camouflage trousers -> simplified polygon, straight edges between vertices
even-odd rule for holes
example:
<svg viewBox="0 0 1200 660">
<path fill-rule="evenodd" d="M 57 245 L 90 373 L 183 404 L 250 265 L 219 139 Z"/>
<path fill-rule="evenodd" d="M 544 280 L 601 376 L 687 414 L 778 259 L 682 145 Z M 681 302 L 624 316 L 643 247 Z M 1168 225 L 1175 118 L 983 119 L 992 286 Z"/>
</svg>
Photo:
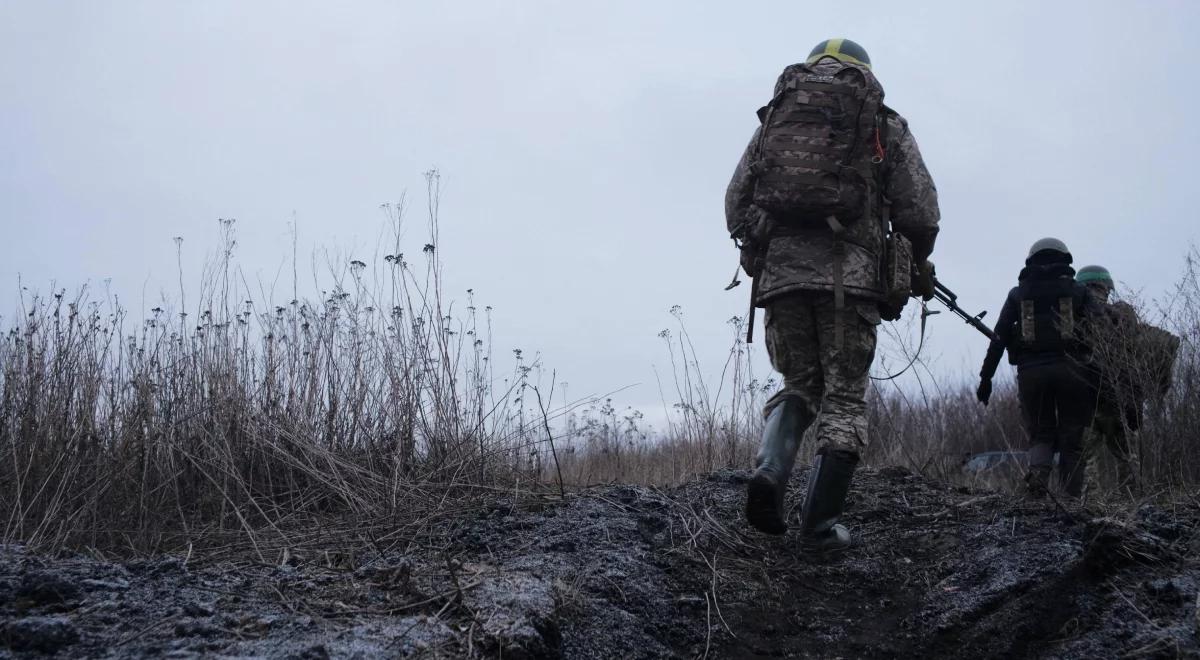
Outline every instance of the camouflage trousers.
<svg viewBox="0 0 1200 660">
<path fill-rule="evenodd" d="M 1121 411 L 1111 406 L 1101 405 L 1096 411 L 1091 427 L 1086 435 L 1085 445 L 1086 459 L 1086 474 L 1089 487 L 1098 487 L 1100 482 L 1099 453 L 1107 449 L 1111 455 L 1115 464 L 1118 488 L 1132 486 L 1136 476 L 1131 447 Z"/>
<path fill-rule="evenodd" d="M 875 302 L 847 296 L 842 312 L 842 340 L 840 348 L 836 342 L 837 314 L 832 293 L 804 292 L 783 297 L 767 304 L 765 315 L 765 343 L 773 368 L 781 374 L 784 387 L 766 403 L 764 414 L 768 415 L 784 399 L 793 398 L 803 402 L 811 418 L 817 418 L 816 438 L 820 445 L 860 452 L 868 443 L 865 395 L 871 365 L 875 357 L 877 328 L 881 317 Z"/>
</svg>

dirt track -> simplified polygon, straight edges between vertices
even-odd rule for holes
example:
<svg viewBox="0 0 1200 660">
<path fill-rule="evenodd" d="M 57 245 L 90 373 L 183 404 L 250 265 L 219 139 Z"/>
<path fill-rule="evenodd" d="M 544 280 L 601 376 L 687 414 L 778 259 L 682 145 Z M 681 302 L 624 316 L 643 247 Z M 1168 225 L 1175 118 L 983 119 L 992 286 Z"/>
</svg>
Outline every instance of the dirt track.
<svg viewBox="0 0 1200 660">
<path fill-rule="evenodd" d="M 816 560 L 803 554 L 792 539 L 764 538 L 740 522 L 743 473 L 723 473 L 668 491 L 621 486 L 594 489 L 561 503 L 537 499 L 504 502 L 449 518 L 436 535 L 409 550 L 358 559 L 326 555 L 280 557 L 280 566 L 251 563 L 208 564 L 175 558 L 115 563 L 80 557 L 49 560 L 14 547 L 0 548 L 0 658 L 57 653 L 61 657 L 259 656 L 284 658 L 501 656 L 505 658 L 772 657 L 1200 657 L 1198 597 L 1200 582 L 1200 512 L 1143 507 L 1123 521 L 1080 510 L 1069 516 L 1051 504 L 1027 505 L 993 493 L 949 489 L 898 469 L 861 472 L 847 516 L 859 543 L 835 558 Z"/>
</svg>

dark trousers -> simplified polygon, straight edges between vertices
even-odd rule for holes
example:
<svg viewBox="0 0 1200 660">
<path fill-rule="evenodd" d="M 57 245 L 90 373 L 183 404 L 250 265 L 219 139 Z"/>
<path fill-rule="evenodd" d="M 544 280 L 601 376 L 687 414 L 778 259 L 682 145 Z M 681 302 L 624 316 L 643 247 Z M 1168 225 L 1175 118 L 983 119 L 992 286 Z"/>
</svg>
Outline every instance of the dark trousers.
<svg viewBox="0 0 1200 660">
<path fill-rule="evenodd" d="M 1020 405 L 1025 426 L 1030 439 L 1030 468 L 1046 470 L 1051 466 L 1053 454 L 1059 452 L 1059 476 L 1064 488 L 1070 495 L 1081 495 L 1084 478 L 1083 449 L 1084 433 L 1091 423 L 1096 408 L 1096 380 L 1094 375 L 1068 358 L 1053 363 L 1020 367 L 1017 376 Z"/>
</svg>

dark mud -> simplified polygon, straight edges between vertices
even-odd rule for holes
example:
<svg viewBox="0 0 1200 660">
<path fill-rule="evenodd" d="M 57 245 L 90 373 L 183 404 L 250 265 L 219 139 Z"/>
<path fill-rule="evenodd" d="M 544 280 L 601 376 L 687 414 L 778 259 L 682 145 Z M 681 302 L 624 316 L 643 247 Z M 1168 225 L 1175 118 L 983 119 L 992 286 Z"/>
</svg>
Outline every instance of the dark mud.
<svg viewBox="0 0 1200 660">
<path fill-rule="evenodd" d="M 435 534 L 401 551 L 353 554 L 288 552 L 269 565 L 259 562 L 206 563 L 198 557 L 114 562 L 81 556 L 50 559 L 14 547 L 0 548 L 0 657 L 265 657 L 280 658 L 405 657 L 606 658 L 709 657 L 887 658 L 892 657 L 1199 657 L 1200 515 L 1193 506 L 1170 509 L 1144 506 L 1120 515 L 1011 501 L 1006 495 L 941 486 L 899 469 L 863 472 L 849 503 L 848 521 L 856 533 L 856 546 L 836 557 L 816 558 L 804 554 L 792 538 L 767 538 L 746 528 L 740 517 L 744 473 L 722 473 L 669 491 L 620 486 L 594 489 L 561 502 L 535 498 L 508 499 L 448 517 Z"/>
</svg>

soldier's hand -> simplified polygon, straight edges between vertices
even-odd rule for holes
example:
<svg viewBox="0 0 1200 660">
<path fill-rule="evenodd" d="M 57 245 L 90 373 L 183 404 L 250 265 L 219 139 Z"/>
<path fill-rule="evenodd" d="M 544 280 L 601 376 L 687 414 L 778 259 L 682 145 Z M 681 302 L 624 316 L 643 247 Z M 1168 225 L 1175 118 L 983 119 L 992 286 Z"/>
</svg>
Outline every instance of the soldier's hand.
<svg viewBox="0 0 1200 660">
<path fill-rule="evenodd" d="M 927 301 L 931 300 L 934 296 L 934 290 L 935 268 L 932 262 L 926 260 L 917 264 L 912 283 L 912 291 L 915 296 L 918 296 Z"/>
<path fill-rule="evenodd" d="M 982 378 L 976 392 L 976 396 L 979 402 L 986 406 L 988 405 L 992 391 L 992 382 L 990 378 Z"/>
</svg>

